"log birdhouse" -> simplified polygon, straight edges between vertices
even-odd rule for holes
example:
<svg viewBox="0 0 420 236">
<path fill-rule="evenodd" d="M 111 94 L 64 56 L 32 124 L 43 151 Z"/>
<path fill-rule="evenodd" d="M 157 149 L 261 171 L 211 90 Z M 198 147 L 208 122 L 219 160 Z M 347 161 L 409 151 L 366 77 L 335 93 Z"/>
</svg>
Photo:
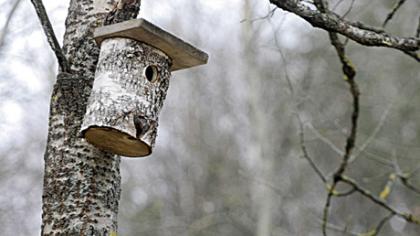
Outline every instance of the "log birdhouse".
<svg viewBox="0 0 420 236">
<path fill-rule="evenodd" d="M 116 24 L 106 26 L 96 29 L 94 36 L 96 41 L 100 46 L 100 55 L 95 74 L 95 79 L 81 130 L 84 137 L 87 141 L 100 149 L 124 156 L 133 157 L 140 157 L 150 155 L 156 139 L 159 114 L 166 96 L 172 70 L 173 71 L 189 68 L 207 63 L 208 55 L 173 35 L 142 19 L 135 19 Z"/>
</svg>

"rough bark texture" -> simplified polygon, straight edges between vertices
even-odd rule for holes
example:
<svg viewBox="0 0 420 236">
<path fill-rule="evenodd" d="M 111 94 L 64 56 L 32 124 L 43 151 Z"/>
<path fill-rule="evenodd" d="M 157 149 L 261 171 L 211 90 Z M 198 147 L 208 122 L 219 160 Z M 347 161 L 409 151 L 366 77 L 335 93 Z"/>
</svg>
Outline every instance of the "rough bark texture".
<svg viewBox="0 0 420 236">
<path fill-rule="evenodd" d="M 131 39 L 119 38 L 111 38 L 102 42 L 99 60 L 95 75 L 95 80 L 82 127 L 84 133 L 87 140 L 100 148 L 120 155 L 131 156 L 144 156 L 150 154 L 156 140 L 159 113 L 163 105 L 169 84 L 171 60 L 166 54 L 148 45 Z M 146 77 L 146 69 L 150 69 L 149 76 L 156 72 L 156 80 L 150 82 Z M 153 72 L 152 67 L 157 69 Z"/>
<path fill-rule="evenodd" d="M 85 109 L 85 105 L 90 93 L 90 83 L 85 78 L 68 74 L 60 74 L 54 87 L 52 100 L 55 105 L 51 107 L 49 139 L 45 159 L 45 169 L 43 203 L 43 220 L 42 235 L 105 235 L 109 232 L 117 230 L 117 215 L 120 190 L 119 158 L 115 156 L 100 151 L 92 147 L 77 135 Z"/>
<path fill-rule="evenodd" d="M 92 37 L 94 27 L 100 26 L 108 13 L 115 4 L 115 0 L 71 0 L 69 8 L 69 14 L 66 21 L 66 31 L 64 41 L 64 53 L 68 60 L 73 74 L 60 74 L 55 85 L 51 101 L 47 149 L 45 155 L 45 167 L 43 196 L 42 235 L 109 235 L 117 230 L 117 217 L 120 188 L 119 157 L 100 151 L 79 137 L 79 132 L 93 82 L 99 50 Z M 137 1 L 136 5 L 140 6 L 140 1 Z"/>
<path fill-rule="evenodd" d="M 304 1 L 288 0 L 270 0 L 271 3 L 282 9 L 296 14 L 307 21 L 315 27 L 321 28 L 331 32 L 335 32 L 343 35 L 365 46 L 377 46 L 393 48 L 406 52 L 409 51 L 416 51 L 420 49 L 420 38 L 409 37 L 405 38 L 395 36 L 388 34 L 381 29 L 376 29 L 370 26 L 366 26 L 359 22 L 351 22 L 343 19 L 334 13 L 329 11 L 323 13 L 317 10 L 314 10 L 307 6 Z"/>
</svg>

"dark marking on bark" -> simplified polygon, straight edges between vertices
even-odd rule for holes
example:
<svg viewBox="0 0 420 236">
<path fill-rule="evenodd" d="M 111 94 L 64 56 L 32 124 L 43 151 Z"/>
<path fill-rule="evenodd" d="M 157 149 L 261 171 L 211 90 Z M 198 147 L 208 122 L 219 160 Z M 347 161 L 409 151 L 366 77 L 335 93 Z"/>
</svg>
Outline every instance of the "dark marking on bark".
<svg viewBox="0 0 420 236">
<path fill-rule="evenodd" d="M 70 0 L 69 14 L 66 20 L 66 30 L 63 49 L 65 55 L 68 59 L 73 74 L 62 73 L 58 75 L 51 99 L 49 126 L 47 146 L 44 158 L 45 162 L 41 235 L 108 235 L 112 232 L 117 230 L 117 223 L 118 203 L 120 195 L 120 174 L 119 169 L 120 157 L 103 152 L 86 143 L 78 134 L 86 108 L 86 104 L 90 94 L 99 53 L 99 49 L 92 37 L 94 28 L 103 24 L 106 12 L 95 12 L 92 0 Z M 103 4 L 111 5 L 114 1 L 110 0 Z"/>
</svg>

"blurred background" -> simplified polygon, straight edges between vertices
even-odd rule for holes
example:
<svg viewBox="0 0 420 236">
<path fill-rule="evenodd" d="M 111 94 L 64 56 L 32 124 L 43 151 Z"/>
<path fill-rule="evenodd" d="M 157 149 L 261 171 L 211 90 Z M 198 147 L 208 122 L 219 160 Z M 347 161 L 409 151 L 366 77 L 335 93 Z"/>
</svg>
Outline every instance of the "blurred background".
<svg viewBox="0 0 420 236">
<path fill-rule="evenodd" d="M 231 235 L 303 235 L 321 235 L 321 219 L 327 193 L 326 188 L 302 156 L 297 118 L 297 113 L 302 118 L 305 130 L 305 143 L 310 154 L 325 174 L 331 174 L 339 163 L 350 123 L 351 99 L 335 51 L 331 46 L 326 32 L 314 28 L 296 16 L 274 8 L 268 1 L 254 0 L 163 0 L 159 1 L 143 0 L 140 16 L 192 43 L 210 54 L 208 65 L 174 73 L 162 113 L 155 153 L 145 159 L 122 159 L 122 192 L 119 214 L 119 235 Z M 57 71 L 57 65 L 30 2 L 21 0 L 0 0 L 0 227 L 3 235 L 40 235 L 43 157 L 46 143 L 50 95 Z M 392 49 L 367 48 L 349 41 L 348 53 L 357 69 L 357 78 L 361 91 L 361 110 L 355 161 L 349 167 L 347 174 L 378 195 L 397 166 L 403 172 L 414 172 L 411 183 L 420 188 L 419 160 L 420 142 L 420 67 L 414 60 Z M 350 232 L 362 233 L 371 230 L 388 213 L 357 194 L 349 197 L 334 199 L 331 212 L 331 235 L 355 235 L 332 230 L 347 228 Z M 331 5 L 339 14 L 379 27 L 396 1 L 391 0 L 353 1 L 332 0 Z M 420 1 L 407 1 L 386 28 L 395 35 L 414 36 L 420 7 Z M 420 216 L 420 195 L 408 190 L 397 181 L 387 201 L 396 208 Z M 64 32 L 64 21 L 67 13 L 68 1 L 43 0 L 60 41 Z M 394 217 L 383 229 L 380 235 L 419 235 L 420 227 L 407 224 Z"/>
</svg>

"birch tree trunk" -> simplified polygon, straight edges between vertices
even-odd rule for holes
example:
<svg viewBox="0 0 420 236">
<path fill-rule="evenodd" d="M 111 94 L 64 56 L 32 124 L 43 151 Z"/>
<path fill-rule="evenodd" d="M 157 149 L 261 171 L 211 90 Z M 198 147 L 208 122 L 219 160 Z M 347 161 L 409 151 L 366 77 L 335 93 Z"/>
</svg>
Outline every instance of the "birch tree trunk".
<svg viewBox="0 0 420 236">
<path fill-rule="evenodd" d="M 93 38 L 93 29 L 102 25 L 106 18 L 110 20 L 109 13 L 123 8 L 128 5 L 127 11 L 122 17 L 126 19 L 135 18 L 140 6 L 140 0 L 123 1 L 105 0 L 71 0 L 66 25 L 63 48 L 72 70 L 72 74 L 62 73 L 58 75 L 51 99 L 48 139 L 45 155 L 45 163 L 42 216 L 42 235 L 111 235 L 117 231 L 117 217 L 120 194 L 120 157 L 101 151 L 89 144 L 80 137 L 79 131 L 86 108 L 86 104 L 92 87 L 99 51 Z M 114 14 L 112 18 L 121 17 L 119 14 Z M 116 23 L 114 18 L 111 23 Z"/>
</svg>

